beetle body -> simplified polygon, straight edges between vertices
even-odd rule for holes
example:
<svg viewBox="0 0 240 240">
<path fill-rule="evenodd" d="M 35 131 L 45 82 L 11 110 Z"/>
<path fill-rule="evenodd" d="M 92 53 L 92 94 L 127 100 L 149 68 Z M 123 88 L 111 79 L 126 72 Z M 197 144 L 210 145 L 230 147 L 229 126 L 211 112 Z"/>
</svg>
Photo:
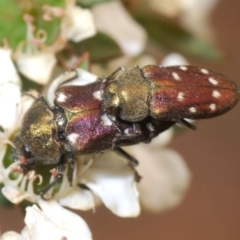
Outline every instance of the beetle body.
<svg viewBox="0 0 240 240">
<path fill-rule="evenodd" d="M 183 118 L 196 119 L 210 118 L 224 113 L 233 107 L 238 100 L 238 92 L 235 84 L 224 76 L 218 73 L 205 69 L 193 66 L 184 66 L 162 67 L 151 65 L 141 68 L 136 67 L 128 71 L 124 71 L 117 77 L 115 77 L 107 83 L 106 89 L 104 90 L 105 108 L 111 112 L 113 108 L 119 108 L 119 117 L 124 120 L 134 122 L 141 121 L 149 116 L 164 121 L 176 121 Z"/>
<path fill-rule="evenodd" d="M 16 135 L 14 142 L 15 146 L 13 153 L 15 160 L 20 160 L 20 165 L 25 173 L 34 168 L 38 164 L 64 164 L 61 159 L 65 153 L 69 159 L 73 159 L 74 155 L 83 154 L 91 154 L 109 150 L 117 150 L 121 146 L 135 144 L 141 142 L 148 142 L 152 137 L 146 124 L 150 122 L 154 125 L 155 132 L 158 134 L 164 131 L 175 123 L 171 121 L 161 122 L 157 122 L 149 120 L 145 124 L 145 120 L 140 123 L 141 127 L 137 128 L 132 122 L 126 121 L 116 117 L 107 115 L 103 109 L 103 104 L 104 100 L 101 95 L 102 85 L 102 81 L 83 86 L 62 86 L 56 91 L 55 95 L 54 108 L 50 107 L 41 95 L 37 98 L 24 116 L 22 126 L 20 133 Z"/>
<path fill-rule="evenodd" d="M 58 164 L 58 177 L 62 174 L 66 161 L 74 164 L 74 155 L 95 153 L 114 149 L 136 164 L 136 160 L 120 149 L 121 146 L 135 144 L 141 142 L 147 142 L 177 122 L 182 122 L 191 127 L 183 118 L 197 119 L 214 117 L 231 109 L 237 103 L 238 95 L 235 84 L 222 75 L 208 70 L 190 66 L 162 67 L 150 65 L 141 69 L 136 67 L 130 70 L 124 71 L 119 74 L 120 70 L 117 70 L 107 78 L 84 86 L 59 86 L 55 93 L 54 107 L 50 107 L 41 95 L 36 99 L 23 118 L 22 130 L 15 136 L 13 154 L 15 160 L 20 160 L 20 165 L 25 173 L 35 168 L 36 164 Z M 42 191 L 43 195 L 53 184 Z"/>
</svg>

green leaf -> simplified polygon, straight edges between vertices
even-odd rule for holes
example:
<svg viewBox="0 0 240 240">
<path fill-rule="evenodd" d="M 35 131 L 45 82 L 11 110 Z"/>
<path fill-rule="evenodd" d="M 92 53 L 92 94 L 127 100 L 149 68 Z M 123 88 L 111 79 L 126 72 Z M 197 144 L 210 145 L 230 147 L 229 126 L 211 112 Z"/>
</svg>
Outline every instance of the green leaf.
<svg viewBox="0 0 240 240">
<path fill-rule="evenodd" d="M 21 202 L 19 206 L 20 206 L 21 211 L 24 216 L 26 215 L 26 209 L 27 207 L 31 207 L 34 203 L 33 203 L 29 201 L 25 200 Z"/>
<path fill-rule="evenodd" d="M 42 0 L 44 1 L 36 0 L 27 1 L 9 0 L 0 0 L 0 44 L 3 39 L 7 39 L 8 42 L 11 47 L 16 48 L 18 44 L 26 39 L 27 30 L 26 25 L 23 19 L 24 14 L 29 14 L 35 18 L 34 24 L 36 27 L 36 31 L 41 29 L 46 31 L 47 35 L 47 39 L 46 43 L 49 44 L 53 42 L 57 35 L 59 31 L 60 25 L 61 20 L 56 18 L 51 21 L 46 21 L 42 19 L 43 12 L 42 7 L 47 4 L 52 6 L 59 7 L 65 7 L 65 0 Z"/>
<path fill-rule="evenodd" d="M 89 8 L 97 4 L 101 4 L 102 3 L 116 1 L 114 0 L 77 0 L 76 4 L 81 7 L 85 8 Z"/>
<path fill-rule="evenodd" d="M 43 90 L 41 89 L 42 85 L 39 84 L 28 78 L 19 71 L 18 72 L 18 73 L 21 79 L 22 83 L 22 90 L 23 92 L 27 92 L 33 89 L 39 91 Z"/>
<path fill-rule="evenodd" d="M 9 144 L 8 147 L 7 147 L 5 155 L 3 159 L 3 167 L 6 168 L 10 166 L 13 162 L 14 161 L 12 156 L 12 152 L 11 150 L 12 148 Z"/>
<path fill-rule="evenodd" d="M 66 49 L 59 55 L 58 55 L 62 60 L 65 56 L 65 59 L 70 59 L 73 54 L 78 57 L 82 56 L 85 53 L 89 53 L 90 58 L 91 62 L 101 62 L 106 61 L 112 58 L 122 55 L 122 52 L 118 45 L 111 38 L 106 35 L 102 33 L 98 33 L 93 37 L 77 43 L 70 42 L 68 47 L 71 50 L 67 49 Z"/>
<path fill-rule="evenodd" d="M 2 193 L 2 188 L 5 186 L 2 184 L 0 184 L 0 206 L 5 207 L 12 207 L 13 205 L 9 200 L 5 198 L 5 197 Z"/>
<path fill-rule="evenodd" d="M 220 51 L 205 41 L 196 37 L 195 37 L 175 23 L 167 19 L 164 19 L 158 16 L 151 15 L 143 15 L 138 13 L 135 17 L 138 22 L 145 28 L 149 35 L 151 40 L 158 44 L 160 46 L 172 51 L 176 51 L 185 55 L 197 58 L 209 60 L 215 60 L 220 59 L 221 55 Z"/>
<path fill-rule="evenodd" d="M 3 39 L 7 39 L 10 46 L 14 46 L 16 47 L 18 43 L 24 39 L 26 34 L 26 27 L 24 22 L 23 21 L 22 17 L 23 17 L 21 9 L 19 5 L 16 1 L 10 0 L 0 0 L 0 30 L 1 28 L 0 35 L 0 44 Z"/>
</svg>

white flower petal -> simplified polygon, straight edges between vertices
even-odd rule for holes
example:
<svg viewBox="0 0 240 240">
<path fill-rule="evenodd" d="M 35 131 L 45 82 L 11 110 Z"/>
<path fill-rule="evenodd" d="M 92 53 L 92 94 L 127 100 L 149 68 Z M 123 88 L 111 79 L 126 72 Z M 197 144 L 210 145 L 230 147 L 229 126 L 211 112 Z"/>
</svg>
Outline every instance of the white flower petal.
<svg viewBox="0 0 240 240">
<path fill-rule="evenodd" d="M 1 49 L 0 47 L 0 62 L 1 70 L 0 91 L 0 108 L 2 113 L 4 113 L 5 114 L 1 114 L 0 123 L 0 127 L 1 125 L 4 129 L 12 125 L 14 121 L 16 112 L 16 106 L 20 99 L 21 93 L 21 86 L 20 79 L 15 68 L 11 59 L 11 51 L 8 49 Z"/>
<path fill-rule="evenodd" d="M 212 39 L 213 37 L 213 30 L 210 23 L 209 18 L 209 16 L 213 9 L 219 1 L 220 0 L 193 0 L 195 1 L 189 0 L 181 0 L 181 9 L 182 13 L 180 18 L 180 22 L 184 27 L 197 36 L 207 39 Z"/>
<path fill-rule="evenodd" d="M 96 5 L 92 10 L 94 15 L 97 29 L 101 32 L 105 33 L 113 38 L 119 45 L 124 53 L 128 55 L 134 56 L 138 55 L 143 52 L 146 43 L 147 35 L 144 29 L 140 25 L 135 22 L 127 12 L 119 1 L 113 1 L 113 2 Z"/>
<path fill-rule="evenodd" d="M 81 182 L 87 185 L 96 195 L 100 197 L 104 204 L 114 213 L 119 216 L 124 217 L 134 217 L 140 214 L 140 208 L 138 200 L 138 193 L 136 189 L 135 176 L 134 172 L 129 166 L 125 160 L 124 160 L 114 152 L 109 152 L 104 154 L 93 162 L 86 172 L 81 178 Z"/>
<path fill-rule="evenodd" d="M 177 205 L 181 202 L 190 183 L 190 173 L 184 161 L 180 155 L 174 151 L 169 149 L 161 148 L 157 148 L 157 145 L 152 146 L 148 147 L 148 145 L 139 144 L 137 148 L 128 148 L 128 152 L 138 160 L 139 160 L 139 166 L 137 166 L 137 170 L 142 178 L 138 186 L 140 194 L 140 199 L 145 208 L 149 210 L 154 212 L 158 211 L 162 211 L 173 207 Z"/>
<path fill-rule="evenodd" d="M 63 237 L 69 240 L 77 240 L 75 239 L 87 240 L 92 239 L 91 234 L 87 225 L 80 216 L 77 215 L 61 207 L 57 202 L 43 201 L 39 201 L 42 211 L 35 205 L 26 208 L 27 213 L 25 219 L 26 226 L 22 232 L 22 236 L 26 239 L 32 240 L 32 239 L 36 240 L 49 239 L 63 239 Z"/>
<path fill-rule="evenodd" d="M 32 53 L 32 54 L 28 53 L 24 54 L 25 53 L 20 53 L 16 54 L 16 62 L 20 72 L 27 77 L 33 81 L 34 81 L 40 84 L 45 84 L 49 81 L 52 74 L 53 69 L 56 63 L 56 58 L 54 54 L 50 52 L 40 52 L 36 53 Z"/>
<path fill-rule="evenodd" d="M 19 101 L 21 96 L 20 87 L 20 86 L 10 83 L 8 84 L 0 85 L 0 107 L 2 114 L 1 113 L 0 123 L 0 127 L 1 125 L 4 129 L 7 128 L 12 125 L 15 119 L 16 115 L 16 108 L 17 104 Z"/>
<path fill-rule="evenodd" d="M 26 192 L 21 190 L 22 189 L 15 187 L 17 186 L 13 186 L 6 184 L 2 189 L 2 193 L 8 200 L 14 204 L 18 204 L 24 200 L 29 198 L 30 196 L 30 194 Z"/>
<path fill-rule="evenodd" d="M 176 53 L 172 53 L 168 55 L 162 60 L 161 65 L 161 66 L 165 66 L 165 67 L 169 66 L 180 65 L 188 65 L 188 61 L 180 54 Z"/>
<path fill-rule="evenodd" d="M 150 7 L 155 11 L 156 11 L 168 17 L 173 17 L 171 18 L 178 16 L 180 9 L 179 7 L 181 0 L 149 0 L 148 2 Z"/>
<path fill-rule="evenodd" d="M 13 63 L 11 59 L 11 53 L 12 53 L 10 49 L 6 49 L 0 48 L 0 57 L 1 75 L 1 82 L 0 80 L 1 85 L 5 83 L 14 83 L 18 85 L 20 85 L 20 79 L 15 68 Z"/>
<path fill-rule="evenodd" d="M 16 233 L 18 232 L 11 231 L 7 231 L 9 232 L 5 232 L 0 238 L 0 240 L 23 240 L 23 239 L 20 234 Z"/>
<path fill-rule="evenodd" d="M 13 124 L 6 129 L 5 128 L 6 138 L 7 139 L 17 132 L 21 127 L 23 118 L 26 112 L 30 107 L 34 101 L 34 98 L 29 95 L 26 95 L 22 96 L 17 105 L 15 109 L 16 114 L 15 115 Z M 37 92 L 31 90 L 32 96 L 36 96 Z M 1 142 L 0 144 L 1 146 Z M 30 92 L 29 93 L 30 95 Z"/>
<path fill-rule="evenodd" d="M 69 5 L 67 9 L 64 19 L 62 20 L 61 29 L 62 38 L 64 39 L 66 38 L 75 42 L 78 42 L 87 38 L 94 36 L 96 32 L 95 26 L 93 18 L 91 11 L 87 9 L 83 9 L 77 6 L 71 6 L 71 4 Z"/>
<path fill-rule="evenodd" d="M 95 207 L 95 203 L 93 194 L 88 190 L 84 190 L 78 187 L 70 187 L 71 190 L 70 190 L 66 196 L 59 199 L 58 201 L 60 204 L 60 205 L 74 209 L 83 210 L 87 210 L 96 208 Z"/>
</svg>

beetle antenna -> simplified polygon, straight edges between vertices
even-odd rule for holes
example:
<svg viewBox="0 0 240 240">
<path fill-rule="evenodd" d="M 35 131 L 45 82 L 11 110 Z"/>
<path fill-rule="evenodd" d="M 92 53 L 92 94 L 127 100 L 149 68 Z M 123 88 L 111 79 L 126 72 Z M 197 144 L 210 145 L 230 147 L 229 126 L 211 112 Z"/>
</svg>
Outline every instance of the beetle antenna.
<svg viewBox="0 0 240 240">
<path fill-rule="evenodd" d="M 104 79 L 108 82 L 110 79 L 111 79 L 115 77 L 117 73 L 121 71 L 122 72 L 126 71 L 125 70 L 125 68 L 124 67 L 120 67 L 117 69 Z"/>
</svg>

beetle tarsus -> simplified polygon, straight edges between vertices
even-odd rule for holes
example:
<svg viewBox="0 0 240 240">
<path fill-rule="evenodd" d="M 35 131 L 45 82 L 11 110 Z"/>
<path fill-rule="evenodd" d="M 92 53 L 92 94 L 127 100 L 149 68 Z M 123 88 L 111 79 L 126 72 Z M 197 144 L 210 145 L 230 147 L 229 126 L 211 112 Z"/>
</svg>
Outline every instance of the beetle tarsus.
<svg viewBox="0 0 240 240">
<path fill-rule="evenodd" d="M 196 126 L 195 126 L 187 121 L 188 120 L 183 119 L 179 119 L 178 122 L 187 127 L 193 130 L 196 130 L 197 129 Z"/>
<path fill-rule="evenodd" d="M 41 190 L 40 195 L 43 200 L 47 200 L 46 201 L 51 199 L 52 197 L 47 198 L 44 196 L 53 186 L 54 188 L 54 186 L 59 180 L 62 176 L 62 173 L 57 172 L 59 173 L 57 175 L 52 182 L 46 187 Z"/>
<path fill-rule="evenodd" d="M 47 187 L 43 188 L 41 192 L 40 191 L 40 195 L 43 200 L 48 200 L 52 198 L 50 197 L 51 198 L 47 198 L 44 196 L 59 180 L 60 179 L 61 179 L 65 170 L 65 157 L 63 154 L 60 159 L 60 161 L 57 167 L 57 174 L 54 179 Z"/>
<path fill-rule="evenodd" d="M 132 156 L 126 152 L 126 151 L 121 148 L 116 148 L 115 151 L 121 155 L 128 160 L 129 165 L 134 172 L 134 177 L 136 182 L 140 182 L 141 178 L 142 178 L 138 173 L 135 168 L 139 163 L 137 159 L 136 159 Z"/>
</svg>

